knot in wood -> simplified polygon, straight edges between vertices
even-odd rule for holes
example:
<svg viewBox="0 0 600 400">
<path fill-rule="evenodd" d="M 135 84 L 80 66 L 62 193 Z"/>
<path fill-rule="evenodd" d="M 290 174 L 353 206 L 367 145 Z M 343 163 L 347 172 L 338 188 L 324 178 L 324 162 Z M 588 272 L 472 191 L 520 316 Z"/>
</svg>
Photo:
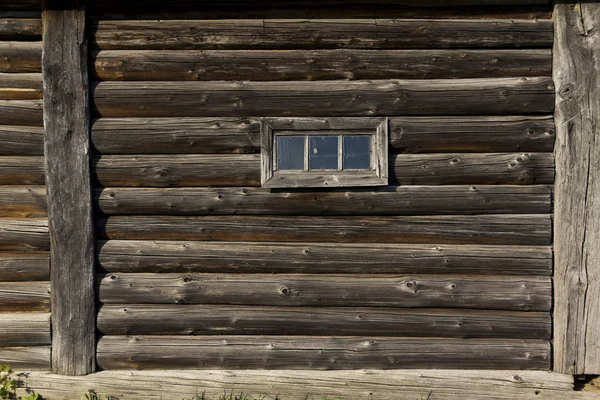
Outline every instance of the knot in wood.
<svg viewBox="0 0 600 400">
<path fill-rule="evenodd" d="M 184 277 L 183 280 L 184 283 L 190 283 L 194 280 L 190 277 Z"/>
<path fill-rule="evenodd" d="M 163 178 L 168 176 L 170 173 L 169 169 L 165 168 L 161 168 L 156 171 L 156 172 L 158 176 L 163 177 Z"/>
<path fill-rule="evenodd" d="M 559 93 L 558 93 L 561 98 L 565 100 L 573 98 L 574 86 L 572 83 L 569 83 L 560 88 Z"/>
<path fill-rule="evenodd" d="M 289 288 L 285 286 L 284 286 L 280 288 L 279 292 L 283 295 L 287 295 L 291 292 Z"/>
</svg>

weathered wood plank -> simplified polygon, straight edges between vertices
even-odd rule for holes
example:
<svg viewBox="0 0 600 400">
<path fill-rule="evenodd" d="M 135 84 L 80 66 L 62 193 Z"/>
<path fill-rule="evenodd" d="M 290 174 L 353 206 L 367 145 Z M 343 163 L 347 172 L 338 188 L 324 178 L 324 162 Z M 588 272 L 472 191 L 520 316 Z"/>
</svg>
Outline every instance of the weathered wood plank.
<svg viewBox="0 0 600 400">
<path fill-rule="evenodd" d="M 0 125 L 11 125 L 34 126 L 43 126 L 43 104 L 42 100 L 0 100 Z"/>
<path fill-rule="evenodd" d="M 0 42 L 0 72 L 13 73 L 32 73 L 41 72 L 42 42 L 21 42 L 7 41 L 5 42 Z"/>
<path fill-rule="evenodd" d="M 0 282 L 0 312 L 29 312 L 33 311 L 50 312 L 50 282 Z"/>
<path fill-rule="evenodd" d="M 38 18 L 0 18 L 0 40 L 23 41 L 40 41 L 42 38 L 42 20 Z"/>
<path fill-rule="evenodd" d="M 346 275 L 342 276 L 322 275 L 222 274 L 112 274 L 98 275 L 98 297 L 100 302 L 107 304 L 212 304 L 280 306 L 356 307 L 432 308 L 436 307 L 499 310 L 532 311 L 550 311 L 552 304 L 552 286 L 550 277 L 510 276 L 414 275 L 408 276 Z"/>
<path fill-rule="evenodd" d="M 0 73 L 0 100 L 20 100 L 41 99 L 43 91 L 42 88 L 42 75 L 38 73 Z"/>
<path fill-rule="evenodd" d="M 478 215 L 476 216 L 400 216 L 372 217 L 313 217 L 245 216 L 211 216 L 191 217 L 169 216 L 138 216 L 134 217 L 116 216 L 96 221 L 97 236 L 103 239 L 151 240 L 205 240 L 230 241 L 322 242 L 399 243 L 474 244 L 531 245 L 547 245 L 551 243 L 551 215 Z"/>
<path fill-rule="evenodd" d="M 47 216 L 46 192 L 44 186 L 0 186 L 0 218 L 19 218 L 42 217 Z"/>
<path fill-rule="evenodd" d="M 52 314 L 52 372 L 75 375 L 87 374 L 95 371 L 95 343 L 94 260 L 94 236 L 90 170 L 90 119 L 88 77 L 88 51 L 84 2 L 77 0 L 45 0 L 43 14 L 44 48 L 42 61 L 44 85 L 45 162 L 49 223 L 52 246 L 51 250 Z"/>
<path fill-rule="evenodd" d="M 98 365 L 104 369 L 146 369 L 185 368 L 278 369 L 282 368 L 301 369 L 425 368 L 439 368 L 460 369 L 467 368 L 490 369 L 504 368 L 525 369 L 548 369 L 550 346 L 547 340 L 473 339 L 469 340 L 459 339 L 378 338 L 374 337 L 358 338 L 310 337 L 287 336 L 281 337 L 247 336 L 239 337 L 233 336 L 215 337 L 157 336 L 104 336 L 98 343 Z"/>
<path fill-rule="evenodd" d="M 98 319 L 98 331 L 104 335 L 299 335 L 363 336 L 368 335 L 382 336 L 490 338 L 549 339 L 551 335 L 551 315 L 546 312 L 520 312 L 428 309 L 409 309 L 405 310 L 372 308 L 310 308 L 223 306 L 145 305 L 105 305 L 100 308 Z M 157 322 L 157 315 L 161 316 Z"/>
<path fill-rule="evenodd" d="M 49 273 L 50 269 L 49 258 L 49 254 L 45 252 L 9 253 L 3 252 L 0 255 L 0 281 L 8 282 L 13 281 L 44 281 L 49 280 Z"/>
<path fill-rule="evenodd" d="M 7 364 L 14 368 L 23 369 L 46 370 L 50 370 L 50 346 L 34 346 L 32 347 L 0 347 L 0 364 Z"/>
<path fill-rule="evenodd" d="M 306 243 L 207 242 L 111 240 L 97 242 L 98 269 L 106 273 L 132 272 L 157 272 L 256 273 L 360 274 L 466 274 L 537 275 L 548 276 L 552 274 L 552 251 L 550 247 L 504 246 L 368 244 L 355 243 L 349 244 Z"/>
<path fill-rule="evenodd" d="M 225 186 L 260 186 L 260 156 L 256 155 L 141 155 L 137 156 L 110 155 L 94 157 L 92 161 L 92 177 L 96 183 L 102 186 L 129 187 Z M 438 154 L 414 154 L 390 155 L 389 164 L 389 185 L 437 185 L 492 184 L 517 185 L 550 184 L 554 182 L 554 161 L 552 153 L 440 153 Z M 12 177 L 12 170 L 23 161 L 1 157 L 0 162 L 0 181 L 24 183 Z M 7 164 L 7 174 L 2 174 L 2 164 Z M 27 177 L 32 180 L 31 173 L 27 173 Z M 37 180 L 30 183 L 44 183 Z"/>
<path fill-rule="evenodd" d="M 551 47 L 553 39 L 553 25 L 551 20 L 435 20 L 383 19 L 276 19 L 199 20 L 119 21 L 99 20 L 94 24 L 93 46 L 104 50 L 115 49 L 176 50 L 191 49 L 328 49 L 343 48 L 366 49 L 455 48 L 518 48 Z"/>
<path fill-rule="evenodd" d="M 96 52 L 92 57 L 92 75 L 97 80 L 142 81 L 201 81 L 224 80 L 273 81 L 388 79 L 433 79 L 532 76 L 550 76 L 552 62 L 550 49 L 535 50 L 403 50 L 318 50 L 314 51 L 294 50 L 268 51 L 261 50 L 247 51 L 212 50 L 200 51 L 112 50 Z"/>
<path fill-rule="evenodd" d="M 0 251 L 46 251 L 50 249 L 50 243 L 48 227 L 48 220 L 44 218 L 8 219 L 4 218 L 0 218 Z"/>
<path fill-rule="evenodd" d="M 50 336 L 50 313 L 10 313 L 8 314 L 0 314 L 0 343 L 5 347 L 33 346 L 40 345 L 48 345 L 51 343 Z"/>
<path fill-rule="evenodd" d="M 532 78 L 519 78 L 420 80 L 337 81 L 243 82 L 100 82 L 94 86 L 92 100 L 97 116 L 110 117 L 244 117 L 249 115 L 314 117 L 351 116 L 440 115 L 496 115 L 552 112 L 554 107 L 554 88 L 551 77 Z"/>
<path fill-rule="evenodd" d="M 19 126 L 0 126 L 0 155 L 25 156 L 43 156 L 43 146 L 44 134 L 43 127 Z"/>
<path fill-rule="evenodd" d="M 45 181 L 44 172 L 44 156 L 0 156 L 0 185 L 44 185 Z"/>
<path fill-rule="evenodd" d="M 557 25 L 554 53 L 554 76 L 557 83 L 556 110 L 557 137 L 556 160 L 557 170 L 555 218 L 555 290 L 556 296 L 554 316 L 555 320 L 554 368 L 559 372 L 571 374 L 600 374 L 600 275 L 600 216 L 598 204 L 600 200 L 600 181 L 598 175 L 600 168 L 600 142 L 597 137 L 600 124 L 600 67 L 598 63 L 600 56 L 600 3 L 590 2 L 579 2 L 571 4 L 558 4 L 555 9 Z"/>
</svg>

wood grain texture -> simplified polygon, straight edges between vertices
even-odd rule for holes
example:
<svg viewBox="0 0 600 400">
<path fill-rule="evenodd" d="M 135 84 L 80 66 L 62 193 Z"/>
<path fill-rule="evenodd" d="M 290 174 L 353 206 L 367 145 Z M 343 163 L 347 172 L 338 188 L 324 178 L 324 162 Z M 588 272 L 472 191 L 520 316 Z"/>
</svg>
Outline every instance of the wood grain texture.
<svg viewBox="0 0 600 400">
<path fill-rule="evenodd" d="M 550 311 L 552 303 L 551 281 L 549 277 L 536 277 L 435 275 L 387 276 L 369 275 L 282 275 L 260 274 L 243 275 L 239 274 L 121 274 L 114 273 L 98 276 L 98 286 L 99 302 L 107 304 L 213 304 L 277 306 L 356 307 L 432 308 L 436 307 L 499 310 L 532 311 Z"/>
<path fill-rule="evenodd" d="M 144 305 L 105 305 L 100 308 L 98 319 L 98 331 L 104 335 L 303 335 L 361 336 L 368 335 L 396 337 L 438 337 L 548 339 L 551 335 L 551 318 L 548 312 L 519 312 L 425 309 L 412 309 L 404 310 L 373 308 L 313 308 L 224 306 Z M 162 316 L 158 322 L 157 315 Z"/>
<path fill-rule="evenodd" d="M 571 374 L 600 374 L 600 275 L 600 214 L 598 206 L 600 199 L 600 181 L 597 173 L 600 168 L 600 143 L 598 139 L 598 128 L 600 124 L 600 68 L 598 62 L 600 58 L 600 3 L 579 2 L 571 4 L 558 4 L 555 9 L 557 25 L 554 53 L 554 76 L 557 83 L 556 110 L 557 137 L 556 160 L 557 169 L 555 218 L 555 290 L 556 296 L 554 316 L 556 322 L 554 331 L 555 343 L 554 347 L 555 371 Z"/>
<path fill-rule="evenodd" d="M 45 312 L 50 312 L 50 282 L 0 282 L 0 312 L 30 312 L 34 311 Z"/>
<path fill-rule="evenodd" d="M 0 100 L 20 100 L 41 99 L 43 91 L 42 88 L 42 75 L 39 73 L 0 73 Z"/>
<path fill-rule="evenodd" d="M 0 125 L 43 126 L 43 102 L 40 100 L 0 100 Z"/>
<path fill-rule="evenodd" d="M 533 275 L 550 276 L 552 272 L 552 252 L 550 247 L 508 246 L 431 245 L 373 244 L 284 243 L 157 241 L 112 240 L 97 242 L 98 270 L 109 273 L 188 272 L 223 273 L 290 273 L 324 274 L 436 274 Z"/>
<path fill-rule="evenodd" d="M 46 191 L 44 186 L 0 186 L 0 218 L 19 218 L 42 217 L 47 216 Z"/>
<path fill-rule="evenodd" d="M 408 243 L 465 244 L 525 245 L 547 245 L 551 243 L 551 215 L 479 215 L 477 216 L 398 216 L 376 217 L 331 217 L 223 216 L 181 217 L 177 216 L 115 216 L 95 221 L 98 238 L 107 239 L 150 240 L 188 240 L 243 241 L 310 242 Z"/>
<path fill-rule="evenodd" d="M 50 269 L 48 252 L 30 252 L 14 253 L 2 252 L 0 255 L 0 281 L 6 282 L 17 281 L 45 281 L 49 280 L 49 273 Z"/>
<path fill-rule="evenodd" d="M 77 375 L 95 372 L 95 343 L 94 260 L 94 236 L 90 170 L 90 120 L 88 78 L 88 56 L 85 9 L 83 3 L 78 0 L 46 0 L 43 11 L 44 31 L 43 72 L 44 90 L 45 164 L 49 225 L 52 244 L 51 252 L 52 310 L 52 371 L 56 373 Z"/>
<path fill-rule="evenodd" d="M 222 49 L 330 49 L 341 48 L 368 49 L 453 48 L 520 48 L 551 47 L 553 39 L 553 25 L 551 20 L 421 20 L 380 18 L 382 19 L 273 19 L 201 20 L 120 21 L 98 20 L 94 26 L 93 46 L 100 49 L 145 50 Z"/>
<path fill-rule="evenodd" d="M 365 50 L 281 50 L 277 51 L 259 50 L 205 50 L 201 51 L 187 50 L 180 51 L 170 50 L 163 51 L 149 50 L 110 50 L 97 52 L 92 55 L 91 65 L 93 77 L 98 80 L 141 81 L 207 81 L 216 80 L 273 81 L 391 79 L 429 79 L 513 77 L 518 76 L 550 76 L 552 62 L 550 49 L 534 50 Z"/>
<path fill-rule="evenodd" d="M 0 72 L 7 73 L 34 73 L 41 72 L 42 42 L 24 42 L 6 41 L 4 42 L 0 42 Z"/>
<path fill-rule="evenodd" d="M 48 251 L 50 248 L 50 243 L 48 227 L 48 220 L 45 218 L 37 218 L 15 219 L 0 218 L 0 251 Z"/>
<path fill-rule="evenodd" d="M 9 314 L 0 314 L 0 341 L 3 347 L 14 347 L 44 345 L 50 345 L 50 313 L 11 313 Z"/>
<path fill-rule="evenodd" d="M 45 181 L 44 170 L 44 156 L 0 156 L 0 185 L 44 185 Z"/>
<path fill-rule="evenodd" d="M 108 117 L 242 117 L 250 115 L 269 116 L 328 117 L 347 116 L 448 115 L 497 115 L 552 112 L 554 107 L 554 88 L 551 77 L 534 78 L 524 78 L 421 80 L 333 81 L 241 82 L 101 82 L 94 85 L 92 102 L 97 116 Z"/>
<path fill-rule="evenodd" d="M 473 339 L 469 340 L 457 339 L 379 338 L 374 337 L 354 338 L 285 336 L 281 337 L 248 336 L 200 337 L 170 336 L 157 337 L 148 336 L 105 336 L 98 342 L 98 365 L 104 369 L 148 369 L 185 368 L 278 369 L 282 368 L 323 370 L 332 369 L 383 368 L 440 368 L 461 369 L 465 368 L 492 369 L 504 368 L 545 370 L 549 368 L 549 343 L 545 340 Z"/>
<path fill-rule="evenodd" d="M 43 146 L 44 134 L 43 127 L 1 125 L 0 128 L 0 156 L 43 156 Z"/>
<path fill-rule="evenodd" d="M 32 346 L 28 347 L 0 347 L 0 364 L 9 364 L 12 368 L 21 369 L 50 370 L 50 346 Z"/>
<path fill-rule="evenodd" d="M 42 38 L 42 20 L 38 18 L 0 18 L 0 40 L 23 41 L 40 41 Z"/>
</svg>

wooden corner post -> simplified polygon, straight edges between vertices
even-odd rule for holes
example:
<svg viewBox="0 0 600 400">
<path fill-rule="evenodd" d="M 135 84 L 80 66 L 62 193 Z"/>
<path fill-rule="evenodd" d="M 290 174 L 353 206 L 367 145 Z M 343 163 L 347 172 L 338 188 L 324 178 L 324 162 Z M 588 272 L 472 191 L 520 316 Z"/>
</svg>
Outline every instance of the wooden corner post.
<svg viewBox="0 0 600 400">
<path fill-rule="evenodd" d="M 88 53 L 85 29 L 85 8 L 80 0 L 45 0 L 43 11 L 43 56 L 42 60 L 44 97 L 45 167 L 51 250 L 52 372 L 65 375 L 84 375 L 95 371 L 95 307 L 94 284 L 94 237 L 90 172 L 90 141 L 89 137 L 90 119 L 88 96 Z"/>
<path fill-rule="evenodd" d="M 555 371 L 570 374 L 600 374 L 600 1 L 577 2 L 556 4 L 555 9 L 555 35 L 553 73 L 556 86 L 556 104 L 555 117 L 557 132 L 557 140 L 555 149 L 556 165 L 555 204 L 555 257 L 554 366 Z"/>
</svg>

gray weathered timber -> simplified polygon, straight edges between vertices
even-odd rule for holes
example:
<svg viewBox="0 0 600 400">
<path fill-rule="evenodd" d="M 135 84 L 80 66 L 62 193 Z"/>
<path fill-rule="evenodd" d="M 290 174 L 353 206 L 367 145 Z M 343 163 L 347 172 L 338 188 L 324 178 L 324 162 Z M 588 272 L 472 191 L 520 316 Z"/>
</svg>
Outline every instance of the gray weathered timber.
<svg viewBox="0 0 600 400">
<path fill-rule="evenodd" d="M 0 125 L 43 126 L 43 104 L 42 100 L 0 100 Z"/>
<path fill-rule="evenodd" d="M 97 242 L 98 269 L 106 273 L 190 272 L 221 273 L 287 273 L 330 274 L 436 274 L 535 275 L 548 276 L 552 274 L 552 252 L 550 247 L 540 246 L 482 246 L 460 245 L 353 244 L 301 243 L 216 242 L 111 240 Z"/>
<path fill-rule="evenodd" d="M 550 346 L 548 340 L 532 339 L 525 340 L 495 339 L 439 339 L 356 337 L 351 338 L 282 336 L 278 337 L 248 336 L 190 337 L 184 336 L 105 336 L 98 342 L 98 365 L 104 369 L 162 369 L 217 368 L 246 369 L 250 368 L 271 369 L 284 368 L 322 370 L 326 369 L 435 368 L 461 369 L 465 368 L 488 369 L 548 369 L 550 365 Z"/>
<path fill-rule="evenodd" d="M 44 170 L 44 156 L 0 156 L 0 185 L 44 185 L 45 181 Z"/>
<path fill-rule="evenodd" d="M 0 42 L 0 72 L 7 73 L 30 73 L 41 72 L 42 42 L 11 42 L 7 41 L 5 42 Z"/>
<path fill-rule="evenodd" d="M 230 241 L 322 242 L 405 243 L 525 245 L 547 245 L 551 243 L 551 215 L 478 215 L 476 216 L 440 216 L 330 217 L 230 216 L 211 216 L 191 217 L 169 216 L 139 216 L 133 217 L 115 216 L 95 221 L 98 238 L 109 239 L 140 240 L 205 240 Z"/>
<path fill-rule="evenodd" d="M 90 117 L 88 98 L 88 59 L 85 10 L 79 0 L 46 0 L 43 11 L 44 33 L 43 67 L 44 91 L 45 163 L 50 235 L 52 243 L 51 253 L 52 309 L 52 369 L 55 373 L 75 375 L 87 374 L 95 371 L 95 314 L 94 291 L 94 235 L 91 198 L 89 133 Z"/>
<path fill-rule="evenodd" d="M 547 312 L 529 312 L 422 309 L 343 308 L 262 307 L 204 305 L 105 305 L 100 308 L 98 318 L 98 331 L 104 335 L 300 335 L 362 336 L 367 335 L 384 336 L 427 337 L 496 338 L 549 339 L 551 335 L 551 315 Z"/>
<path fill-rule="evenodd" d="M 148 50 L 219 49 L 333 49 L 338 48 L 371 49 L 450 48 L 518 48 L 551 47 L 553 39 L 553 24 L 551 20 L 440 20 L 382 19 L 275 19 L 201 20 L 118 21 L 100 20 L 94 23 L 93 46 L 105 50 L 113 49 Z"/>
<path fill-rule="evenodd" d="M 260 188 L 121 188 L 117 187 L 97 188 L 94 193 L 96 210 L 107 215 L 428 215 L 461 214 L 540 214 L 552 212 L 552 186 L 542 185 L 502 186 L 492 185 L 488 186 L 389 186 L 381 188 L 316 191 L 272 191 Z M 4 214 L 30 215 L 33 211 L 29 207 L 34 200 L 26 189 L 14 190 L 0 188 L 0 217 Z M 38 213 L 45 213 L 45 203 L 39 203 Z M 30 196 L 14 199 L 20 192 Z M 5 191 L 7 195 L 6 200 L 1 197 Z M 8 209 L 2 210 L 3 203 L 7 205 Z"/>
<path fill-rule="evenodd" d="M 244 117 L 250 115 L 273 117 L 293 116 L 304 117 L 427 115 L 503 115 L 508 114 L 551 113 L 554 107 L 554 88 L 551 77 L 529 78 L 501 78 L 479 79 L 342 81 L 236 82 L 100 82 L 94 86 L 92 99 L 97 117 Z"/>
<path fill-rule="evenodd" d="M 11 313 L 9 314 L 0 314 L 0 342 L 4 347 L 34 346 L 39 345 L 48 345 L 51 343 L 50 336 L 50 313 Z"/>
<path fill-rule="evenodd" d="M 43 146 L 44 134 L 43 127 L 21 126 L 0 125 L 0 156 L 10 155 L 15 156 L 43 156 Z"/>
<path fill-rule="evenodd" d="M 92 176 L 96 184 L 107 187 L 180 187 L 209 186 L 260 186 L 260 155 L 190 155 L 115 155 L 95 156 L 92 161 Z M 436 154 L 411 154 L 389 155 L 389 185 L 444 185 L 485 184 L 511 185 L 551 184 L 554 180 L 554 161 L 552 153 L 440 153 Z M 7 160 L 10 174 L 3 174 L 2 162 L 7 157 L 0 157 L 0 181 L 15 182 L 12 172 L 14 167 L 20 164 L 19 160 L 13 159 Z"/>
<path fill-rule="evenodd" d="M 50 346 L 32 346 L 28 347 L 0 347 L 0 364 L 9 364 L 12 368 L 19 369 L 50 370 Z"/>
<path fill-rule="evenodd" d="M 557 141 L 556 152 L 556 165 L 557 169 L 554 236 L 555 248 L 555 292 L 554 367 L 556 371 L 569 374 L 600 374 L 600 258 L 600 175 L 600 143 L 598 139 L 600 122 L 600 2 L 578 2 L 574 4 L 558 4 L 555 9 L 557 25 L 554 53 L 554 77 L 557 83 L 556 108 Z"/>
<path fill-rule="evenodd" d="M 49 252 L 25 252 L 19 253 L 15 252 L 11 253 L 3 252 L 0 255 L 0 281 L 8 282 L 13 281 L 45 281 L 49 280 Z"/>
<path fill-rule="evenodd" d="M 29 312 L 33 311 L 50 312 L 50 282 L 0 282 L 0 312 Z"/>
<path fill-rule="evenodd" d="M 39 73 L 0 73 L 0 100 L 17 100 L 42 99 L 42 75 Z"/>
<path fill-rule="evenodd" d="M 98 287 L 99 301 L 108 304 L 214 304 L 280 306 L 355 307 L 432 308 L 436 307 L 499 310 L 534 311 L 550 311 L 552 304 L 552 286 L 550 277 L 514 276 L 411 275 L 342 275 L 203 274 L 192 273 L 184 274 L 112 274 L 98 275 Z"/>
<path fill-rule="evenodd" d="M 47 216 L 46 191 L 44 186 L 0 186 L 0 218 L 19 218 L 42 217 Z"/>
<path fill-rule="evenodd" d="M 48 251 L 50 248 L 50 243 L 48 227 L 48 220 L 44 218 L 6 219 L 7 218 L 0 218 L 0 251 Z"/>
<path fill-rule="evenodd" d="M 141 81 L 201 81 L 224 80 L 273 81 L 329 80 L 344 79 L 350 80 L 371 79 L 431 79 L 533 76 L 551 76 L 551 49 L 527 50 L 439 50 L 288 50 L 273 51 L 257 50 L 250 51 L 236 50 L 175 51 L 137 50 L 111 50 L 96 52 L 91 61 L 93 77 L 98 80 Z M 0 46 L 0 58 L 3 51 Z"/>
<path fill-rule="evenodd" d="M 40 41 L 42 38 L 42 20 L 38 18 L 0 18 L 0 40 L 23 41 Z"/>
</svg>

